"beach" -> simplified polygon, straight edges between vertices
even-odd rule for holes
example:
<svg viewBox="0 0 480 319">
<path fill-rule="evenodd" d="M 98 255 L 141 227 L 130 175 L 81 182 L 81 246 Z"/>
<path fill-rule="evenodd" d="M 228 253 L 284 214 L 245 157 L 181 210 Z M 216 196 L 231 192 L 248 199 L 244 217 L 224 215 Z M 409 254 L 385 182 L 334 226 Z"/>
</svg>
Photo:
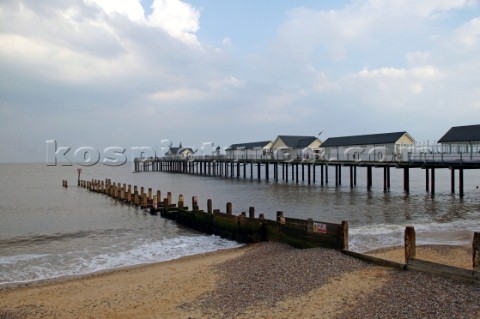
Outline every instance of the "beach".
<svg viewBox="0 0 480 319">
<path fill-rule="evenodd" d="M 132 267 L 74 278 L 60 279 L 17 287 L 9 287 L 0 291 L 0 318 L 270 318 L 478 318 L 480 314 L 480 289 L 469 285 L 414 271 L 402 271 L 368 264 L 333 250 L 320 248 L 299 250 L 283 244 L 273 243 L 261 243 L 185 257 L 165 262 Z M 468 259 L 468 247 L 429 246 L 418 250 L 417 256 L 429 250 L 429 259 Z M 374 254 L 392 259 L 400 253 L 400 248 L 376 251 Z"/>
</svg>

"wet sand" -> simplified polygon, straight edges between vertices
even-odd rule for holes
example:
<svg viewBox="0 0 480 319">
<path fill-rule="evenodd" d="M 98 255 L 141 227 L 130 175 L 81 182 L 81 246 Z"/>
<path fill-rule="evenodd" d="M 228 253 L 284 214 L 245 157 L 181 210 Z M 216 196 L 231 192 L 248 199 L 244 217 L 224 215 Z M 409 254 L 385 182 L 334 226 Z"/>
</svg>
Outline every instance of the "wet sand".
<svg viewBox="0 0 480 319">
<path fill-rule="evenodd" d="M 480 318 L 480 289 L 445 279 L 412 271 L 401 271 L 370 265 L 335 251 L 321 248 L 301 250 L 277 243 L 261 243 L 239 248 L 192 256 L 161 263 L 136 267 L 72 279 L 65 279 L 22 287 L 0 290 L 0 319 L 15 318 L 362 318 L 377 317 L 406 318 L 418 317 L 427 318 Z M 468 247 L 429 246 L 418 250 L 416 255 L 420 258 L 430 253 L 429 258 L 462 264 L 468 260 Z M 403 258 L 403 248 L 380 250 L 372 253 L 385 258 Z"/>
</svg>

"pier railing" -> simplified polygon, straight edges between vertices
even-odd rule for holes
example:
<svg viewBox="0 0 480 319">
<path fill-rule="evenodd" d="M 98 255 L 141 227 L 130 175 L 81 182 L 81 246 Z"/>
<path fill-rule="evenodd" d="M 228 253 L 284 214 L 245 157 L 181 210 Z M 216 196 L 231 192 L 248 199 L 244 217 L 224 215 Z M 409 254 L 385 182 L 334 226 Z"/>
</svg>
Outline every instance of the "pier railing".
<svg viewBox="0 0 480 319">
<path fill-rule="evenodd" d="M 364 149 L 360 150 L 359 147 L 349 147 L 341 150 L 333 151 L 327 151 L 321 148 L 314 149 L 310 148 L 299 150 L 288 148 L 283 148 L 281 152 L 274 152 L 266 154 L 231 154 L 201 155 L 189 154 L 185 156 L 179 156 L 171 155 L 159 157 L 135 158 L 135 161 L 141 162 L 168 161 L 228 161 L 285 162 L 320 163 L 336 162 L 357 163 L 411 164 L 415 165 L 423 163 L 432 164 L 480 164 L 480 152 L 471 150 L 456 150 L 452 151 L 444 150 L 441 146 L 436 145 L 432 146 L 415 146 L 401 147 L 394 151 L 384 146 L 376 147 L 368 150 Z"/>
</svg>

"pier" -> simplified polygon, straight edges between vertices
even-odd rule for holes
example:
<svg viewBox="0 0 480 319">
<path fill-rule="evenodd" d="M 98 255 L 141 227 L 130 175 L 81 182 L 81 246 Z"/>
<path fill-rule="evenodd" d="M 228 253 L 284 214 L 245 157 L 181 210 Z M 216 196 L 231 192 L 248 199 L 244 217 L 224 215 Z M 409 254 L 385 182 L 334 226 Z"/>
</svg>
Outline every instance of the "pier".
<svg viewBox="0 0 480 319">
<path fill-rule="evenodd" d="M 439 144 L 417 143 L 407 131 L 349 136 L 331 137 L 323 142 L 315 136 L 301 136 L 279 135 L 271 141 L 267 141 L 233 144 L 225 150 L 226 154 L 221 156 L 219 147 L 211 155 L 196 156 L 192 148 L 171 147 L 164 157 L 134 158 L 134 172 L 165 172 L 231 178 L 253 179 L 277 182 L 281 181 L 299 184 L 300 181 L 310 184 L 318 183 L 322 186 L 329 184 L 330 169 L 334 171 L 334 185 L 338 187 L 343 183 L 342 177 L 343 167 L 349 170 L 349 184 L 351 188 L 357 186 L 357 169 L 362 168 L 366 170 L 366 186 L 369 191 L 373 186 L 373 170 L 383 170 L 383 191 L 388 192 L 391 187 L 390 172 L 392 168 L 403 170 L 403 191 L 408 194 L 410 190 L 410 169 L 419 168 L 425 171 L 425 189 L 434 198 L 436 187 L 436 170 L 441 169 L 450 169 L 450 194 L 455 194 L 457 184 L 459 197 L 464 198 L 464 170 L 480 169 L 480 125 L 473 125 L 452 127 L 438 140 Z"/>
<path fill-rule="evenodd" d="M 407 161 L 343 160 L 333 159 L 329 160 L 313 159 L 278 160 L 274 159 L 244 159 L 228 158 L 224 156 L 215 156 L 180 158 L 164 157 L 160 158 L 134 159 L 134 172 L 164 172 L 238 179 L 264 180 L 265 181 L 293 183 L 305 182 L 309 184 L 318 184 L 322 186 L 332 183 L 336 186 L 341 186 L 343 182 L 342 176 L 343 168 L 347 168 L 348 176 L 347 182 L 351 188 L 358 186 L 357 169 L 366 169 L 366 179 L 365 184 L 369 191 L 373 186 L 373 171 L 381 170 L 383 177 L 383 191 L 388 192 L 391 187 L 390 173 L 391 169 L 398 169 L 403 170 L 403 192 L 410 193 L 410 169 L 419 168 L 424 170 L 425 178 L 425 190 L 435 197 L 436 169 L 450 169 L 450 185 L 451 193 L 455 194 L 458 186 L 458 194 L 460 198 L 464 197 L 464 170 L 480 169 L 480 156 L 445 155 L 429 154 L 412 155 Z M 334 171 L 334 180 L 329 182 L 329 175 Z"/>
</svg>

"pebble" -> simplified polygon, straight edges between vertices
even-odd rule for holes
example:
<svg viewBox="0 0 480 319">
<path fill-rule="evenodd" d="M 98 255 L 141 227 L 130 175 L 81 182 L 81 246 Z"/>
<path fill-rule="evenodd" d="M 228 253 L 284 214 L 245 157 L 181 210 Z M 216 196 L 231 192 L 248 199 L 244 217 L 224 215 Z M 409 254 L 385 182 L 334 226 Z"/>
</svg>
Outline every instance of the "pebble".
<svg viewBox="0 0 480 319">
<path fill-rule="evenodd" d="M 338 251 L 324 248 L 296 249 L 285 244 L 269 242 L 258 244 L 241 256 L 215 266 L 215 270 L 220 274 L 220 279 L 215 290 L 203 295 L 189 307 L 201 310 L 211 318 L 233 318 L 244 315 L 256 307 L 274 307 L 276 303 L 295 296 L 300 296 L 327 283 L 330 279 L 351 272 L 375 266 L 345 255 Z M 470 285 L 459 283 L 440 277 L 414 271 L 401 271 L 392 269 L 386 283 L 376 291 L 370 294 L 359 294 L 357 303 L 354 308 L 347 306 L 336 319 L 357 318 L 361 319 L 370 318 L 480 318 L 480 289 Z"/>
</svg>

